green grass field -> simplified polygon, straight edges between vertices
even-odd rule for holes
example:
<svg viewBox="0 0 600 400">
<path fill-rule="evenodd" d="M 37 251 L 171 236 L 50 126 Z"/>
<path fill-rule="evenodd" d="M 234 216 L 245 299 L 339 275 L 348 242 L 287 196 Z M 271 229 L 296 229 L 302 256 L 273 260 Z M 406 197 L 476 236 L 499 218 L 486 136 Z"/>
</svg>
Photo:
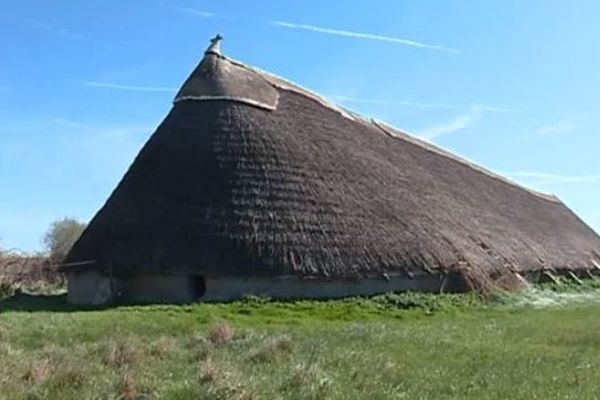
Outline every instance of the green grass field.
<svg viewBox="0 0 600 400">
<path fill-rule="evenodd" d="M 124 307 L 105 310 L 73 311 L 61 305 L 61 299 L 45 299 L 48 311 L 43 311 L 43 302 L 22 303 L 5 301 L 0 304 L 0 399 L 483 399 L 600 399 L 600 301 L 584 292 L 577 301 L 537 308 L 521 298 L 485 301 L 471 295 L 390 295 L 369 299 L 353 299 L 325 302 L 271 302 L 256 298 L 229 304 L 209 304 L 177 307 L 173 306 Z"/>
</svg>

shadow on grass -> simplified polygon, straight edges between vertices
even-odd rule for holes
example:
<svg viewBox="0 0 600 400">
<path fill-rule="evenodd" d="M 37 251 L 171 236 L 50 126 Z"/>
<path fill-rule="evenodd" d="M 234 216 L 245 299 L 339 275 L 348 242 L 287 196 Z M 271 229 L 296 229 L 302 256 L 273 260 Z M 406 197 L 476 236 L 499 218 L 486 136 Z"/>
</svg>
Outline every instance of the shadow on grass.
<svg viewBox="0 0 600 400">
<path fill-rule="evenodd" d="M 106 310 L 123 306 L 151 307 L 158 306 L 191 306 L 210 303 L 225 304 L 231 304 L 232 308 L 241 310 L 274 308 L 281 307 L 297 307 L 301 309 L 326 308 L 333 306 L 346 310 L 350 307 L 359 310 L 421 310 L 430 313 L 438 311 L 477 309 L 484 307 L 488 303 L 478 294 L 440 294 L 415 292 L 391 293 L 381 295 L 360 297 L 351 297 L 336 299 L 280 299 L 274 300 L 267 297 L 255 296 L 247 296 L 239 300 L 220 302 L 196 302 L 183 304 L 169 303 L 131 303 L 119 302 L 88 306 L 68 304 L 66 293 L 56 294 L 37 294 L 18 291 L 10 297 L 0 298 L 0 313 L 13 311 L 18 312 L 65 312 Z"/>
<path fill-rule="evenodd" d="M 98 305 L 76 305 L 67 303 L 67 293 L 55 294 L 39 294 L 24 292 L 18 292 L 8 297 L 0 297 L 0 313 L 13 311 L 22 312 L 68 312 L 97 311 L 117 308 L 124 306 L 150 307 L 157 306 L 188 306 L 200 303 L 187 303 L 183 304 L 175 303 L 145 303 L 119 302 L 109 303 Z"/>
<path fill-rule="evenodd" d="M 88 310 L 97 310 L 107 308 L 98 306 L 92 307 L 86 306 L 86 307 L 71 305 L 67 303 L 66 294 L 54 294 L 50 295 L 22 293 L 17 293 L 12 296 L 0 299 L 0 312 L 15 311 L 24 311 L 32 312 L 37 311 L 60 312 L 85 311 Z"/>
</svg>

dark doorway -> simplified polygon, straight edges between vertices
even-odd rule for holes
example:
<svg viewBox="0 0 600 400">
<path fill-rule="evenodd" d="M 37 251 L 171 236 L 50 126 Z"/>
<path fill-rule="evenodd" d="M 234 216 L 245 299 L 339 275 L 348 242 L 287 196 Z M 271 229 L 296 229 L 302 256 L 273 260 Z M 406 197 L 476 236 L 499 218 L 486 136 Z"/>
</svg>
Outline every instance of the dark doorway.
<svg viewBox="0 0 600 400">
<path fill-rule="evenodd" d="M 204 276 L 192 276 L 191 281 L 191 286 L 192 292 L 195 298 L 198 299 L 202 298 L 206 292 L 206 280 Z"/>
</svg>

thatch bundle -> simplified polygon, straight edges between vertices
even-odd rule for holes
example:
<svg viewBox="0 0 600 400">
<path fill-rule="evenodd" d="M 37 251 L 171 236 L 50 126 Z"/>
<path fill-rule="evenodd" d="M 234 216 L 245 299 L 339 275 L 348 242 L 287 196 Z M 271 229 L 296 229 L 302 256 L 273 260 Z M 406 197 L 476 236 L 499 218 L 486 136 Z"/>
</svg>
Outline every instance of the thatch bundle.
<svg viewBox="0 0 600 400">
<path fill-rule="evenodd" d="M 514 273 L 547 270 L 591 271 L 600 265 L 600 238 L 557 198 L 533 192 L 386 125 L 369 120 L 329 104 L 321 98 L 293 84 L 222 56 L 213 46 L 177 96 L 173 108 L 138 155 L 120 183 L 73 248 L 66 261 L 107 274 L 126 275 L 177 273 L 191 271 L 208 276 L 285 276 L 355 278 L 392 273 L 408 274 L 419 271 L 460 274 L 472 289 Z"/>
</svg>

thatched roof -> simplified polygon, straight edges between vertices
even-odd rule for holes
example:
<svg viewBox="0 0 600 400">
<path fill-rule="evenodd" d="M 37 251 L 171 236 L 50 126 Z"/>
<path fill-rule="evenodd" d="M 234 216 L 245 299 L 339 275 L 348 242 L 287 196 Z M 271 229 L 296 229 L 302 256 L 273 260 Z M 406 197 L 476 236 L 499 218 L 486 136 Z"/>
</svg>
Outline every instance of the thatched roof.
<svg viewBox="0 0 600 400">
<path fill-rule="evenodd" d="M 348 277 L 414 270 L 439 270 L 468 269 L 478 274 L 497 276 L 507 272 L 546 269 L 590 269 L 600 264 L 600 238 L 557 198 L 533 192 L 403 132 L 332 105 L 324 99 L 289 82 L 222 56 L 214 43 L 177 95 L 172 109 L 137 156 L 127 173 L 73 248 L 66 261 L 117 274 L 193 271 L 209 276 L 254 275 L 268 276 L 285 275 Z"/>
</svg>

